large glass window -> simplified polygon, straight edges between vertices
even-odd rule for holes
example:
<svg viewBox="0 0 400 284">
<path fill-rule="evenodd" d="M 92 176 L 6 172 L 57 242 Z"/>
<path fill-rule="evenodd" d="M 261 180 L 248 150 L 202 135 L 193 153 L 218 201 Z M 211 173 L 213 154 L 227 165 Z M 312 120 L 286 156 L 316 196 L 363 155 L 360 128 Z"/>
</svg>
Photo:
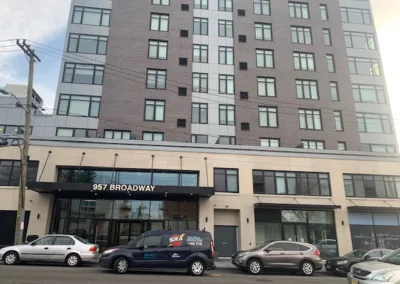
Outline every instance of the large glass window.
<svg viewBox="0 0 400 284">
<path fill-rule="evenodd" d="M 342 115 L 342 112 L 340 111 L 335 111 L 333 112 L 334 114 L 334 119 L 336 130 L 337 131 L 344 131 Z"/>
<path fill-rule="evenodd" d="M 56 130 L 56 136 L 67 137 L 72 137 L 91 138 L 96 138 L 97 136 L 97 130 L 95 129 L 72 128 L 66 128 L 58 127 Z"/>
<path fill-rule="evenodd" d="M 308 3 L 294 2 L 289 2 L 289 14 L 291 18 L 296 18 L 309 19 L 309 16 Z"/>
<path fill-rule="evenodd" d="M 360 132 L 367 133 L 392 133 L 392 128 L 390 120 L 389 115 L 385 114 L 372 114 L 362 113 L 358 113 L 356 114 L 357 118 L 358 128 Z"/>
<path fill-rule="evenodd" d="M 341 15 L 342 21 L 343 23 L 364 24 L 369 25 L 373 22 L 371 22 L 371 18 L 370 11 L 365 9 L 350 8 L 342 7 L 340 9 L 341 11 Z"/>
<path fill-rule="evenodd" d="M 311 71 L 315 71 L 315 66 L 314 55 L 313 53 L 293 52 L 293 54 L 294 66 L 295 70 Z"/>
<path fill-rule="evenodd" d="M 266 107 L 260 106 L 259 109 L 259 125 L 262 127 L 270 127 L 274 128 L 278 127 L 278 119 L 277 108 L 275 107 Z"/>
<path fill-rule="evenodd" d="M 143 140 L 146 141 L 164 141 L 164 133 L 156 132 L 143 132 Z"/>
<path fill-rule="evenodd" d="M 254 14 L 263 15 L 270 15 L 270 0 L 253 0 L 254 8 Z"/>
<path fill-rule="evenodd" d="M 64 67 L 63 78 L 63 83 L 89 84 L 99 85 L 103 85 L 104 65 L 85 64 L 69 63 L 65 63 Z"/>
<path fill-rule="evenodd" d="M 75 24 L 91 25 L 102 26 L 109 26 L 110 24 L 110 20 L 111 10 L 107 9 L 93 8 L 86 7 L 74 6 L 74 11 L 72 19 L 72 23 Z"/>
<path fill-rule="evenodd" d="M 273 50 L 260 49 L 256 49 L 256 57 L 257 67 L 270 68 L 274 68 L 274 54 Z"/>
<path fill-rule="evenodd" d="M 106 54 L 108 37 L 88 35 L 76 34 L 71 33 L 69 37 L 68 48 L 68 52 L 86 53 L 91 54 L 99 54 L 104 55 Z"/>
<path fill-rule="evenodd" d="M 234 0 L 218 0 L 218 10 L 221 11 L 232 12 L 233 10 L 233 5 L 232 1 Z"/>
<path fill-rule="evenodd" d="M 297 79 L 296 82 L 296 88 L 297 98 L 303 99 L 307 99 L 318 100 L 319 98 L 317 81 L 311 80 L 303 80 Z"/>
<path fill-rule="evenodd" d="M 271 41 L 272 39 L 272 28 L 271 24 L 261 23 L 255 23 L 255 38 L 258 40 Z"/>
<path fill-rule="evenodd" d="M 70 95 L 61 94 L 60 96 L 58 109 L 57 110 L 58 115 L 78 116 L 93 117 L 98 117 L 99 113 L 100 105 L 100 97 L 92 96 Z"/>
<path fill-rule="evenodd" d="M 193 34 L 196 35 L 208 35 L 208 19 L 206 18 L 194 18 L 194 30 Z"/>
<path fill-rule="evenodd" d="M 105 130 L 104 133 L 104 138 L 109 139 L 118 139 L 118 140 L 122 139 L 127 140 L 131 139 L 131 131 L 115 130 Z"/>
<path fill-rule="evenodd" d="M 219 37 L 228 37 L 232 38 L 233 36 L 233 22 L 229 20 L 220 20 L 218 21 L 219 29 Z"/>
<path fill-rule="evenodd" d="M 18 186 L 20 182 L 21 168 L 21 162 L 16 160 L 0 160 L 0 186 Z M 29 161 L 27 171 L 27 178 L 28 182 L 35 182 L 36 180 L 38 170 L 39 162 L 35 161 Z"/>
<path fill-rule="evenodd" d="M 205 124 L 209 123 L 208 122 L 208 104 L 206 103 L 192 103 L 192 123 Z"/>
<path fill-rule="evenodd" d="M 287 172 L 265 171 L 253 170 L 253 190 L 255 194 L 265 194 L 288 195 L 301 195 L 324 196 L 331 196 L 329 173 L 318 173 L 296 172 Z"/>
<path fill-rule="evenodd" d="M 257 77 L 258 96 L 276 97 L 276 89 L 275 78 L 267 77 Z"/>
<path fill-rule="evenodd" d="M 261 146 L 266 147 L 280 147 L 280 139 L 274 138 L 261 138 L 260 141 Z"/>
<path fill-rule="evenodd" d="M 166 41 L 153 40 L 149 40 L 149 52 L 148 57 L 151 59 L 167 59 L 168 47 L 168 42 Z"/>
<path fill-rule="evenodd" d="M 170 0 L 152 0 L 152 4 L 155 5 L 163 5 L 167 6 L 170 5 Z"/>
<path fill-rule="evenodd" d="M 302 139 L 301 142 L 302 143 L 304 148 L 307 149 L 320 150 L 324 150 L 325 148 L 325 143 L 324 141 L 310 140 L 306 140 Z"/>
<path fill-rule="evenodd" d="M 167 14 L 163 14 L 151 13 L 151 20 L 150 29 L 154 31 L 168 31 L 169 27 L 169 15 Z"/>
<path fill-rule="evenodd" d="M 147 80 L 146 87 L 150 89 L 166 89 L 166 82 L 167 70 L 153 69 L 147 69 Z"/>
<path fill-rule="evenodd" d="M 371 152 L 386 153 L 396 153 L 396 147 L 393 145 L 375 144 L 361 144 L 361 151 Z"/>
<path fill-rule="evenodd" d="M 353 91 L 353 95 L 354 99 L 356 102 L 369 103 L 386 103 L 386 98 L 385 91 L 383 86 L 373 85 L 366 85 L 354 84 L 352 85 Z"/>
<path fill-rule="evenodd" d="M 348 57 L 348 63 L 351 75 L 352 74 L 362 75 L 375 76 L 381 76 L 380 64 L 378 59 L 368 58 Z"/>
<path fill-rule="evenodd" d="M 206 135 L 196 134 L 192 134 L 191 137 L 191 142 L 193 143 L 208 144 L 208 136 Z"/>
<path fill-rule="evenodd" d="M 219 124 L 222 125 L 235 125 L 235 106 L 233 105 L 219 105 Z"/>
<path fill-rule="evenodd" d="M 231 94 L 233 95 L 235 91 L 234 90 L 235 83 L 234 79 L 234 75 L 224 75 L 220 74 L 219 77 L 219 93 L 222 94 Z"/>
<path fill-rule="evenodd" d="M 225 169 L 215 168 L 214 171 L 214 186 L 216 191 L 219 192 L 230 192 L 237 193 L 239 192 L 238 175 L 238 170 L 236 169 Z"/>
<path fill-rule="evenodd" d="M 193 47 L 193 62 L 200 63 L 207 63 L 208 61 L 208 45 L 203 45 L 195 44 Z"/>
<path fill-rule="evenodd" d="M 202 9 L 207 10 L 208 8 L 208 0 L 194 0 L 194 9 Z"/>
<path fill-rule="evenodd" d="M 334 57 L 335 56 L 331 54 L 327 54 L 326 56 L 326 60 L 328 68 L 328 72 L 332 73 L 336 72 Z"/>
<path fill-rule="evenodd" d="M 321 4 L 320 7 L 321 14 L 321 18 L 323 21 L 327 21 L 329 20 L 328 11 L 327 5 L 323 4 Z"/>
<path fill-rule="evenodd" d="M 358 197 L 381 198 L 400 198 L 400 176 L 389 176 L 367 175 L 359 175 L 343 174 L 346 196 L 349 197 Z"/>
<path fill-rule="evenodd" d="M 164 121 L 165 119 L 165 101 L 157 100 L 145 100 L 145 120 L 154 121 Z"/>
<path fill-rule="evenodd" d="M 365 49 L 369 49 L 373 50 L 377 49 L 375 41 L 375 37 L 374 34 L 370 33 L 357 32 L 351 31 L 345 31 L 344 34 L 345 35 L 345 39 L 346 47 L 351 48 Z"/>
<path fill-rule="evenodd" d="M 339 101 L 339 96 L 338 83 L 336 82 L 330 82 L 330 92 L 332 100 L 333 101 Z"/>
<path fill-rule="evenodd" d="M 10 125 L 0 125 L 0 134 L 16 135 L 22 135 L 25 133 L 24 126 Z M 33 127 L 31 127 L 30 132 L 31 135 Z"/>
<path fill-rule="evenodd" d="M 193 92 L 207 93 L 208 91 L 208 73 L 193 73 Z"/>
<path fill-rule="evenodd" d="M 331 33 L 330 29 L 323 29 L 324 41 L 325 45 L 327 46 L 331 46 L 332 44 Z"/>
<path fill-rule="evenodd" d="M 219 64 L 228 65 L 233 65 L 234 63 L 234 51 L 233 47 L 226 47 L 220 46 L 219 49 Z"/>
<path fill-rule="evenodd" d="M 321 114 L 320 110 L 309 110 L 299 109 L 300 129 L 318 130 L 322 130 L 322 123 Z"/>
<path fill-rule="evenodd" d="M 312 44 L 311 28 L 309 27 L 303 27 L 295 26 L 291 26 L 291 33 L 292 43 L 307 44 L 309 45 Z"/>
</svg>

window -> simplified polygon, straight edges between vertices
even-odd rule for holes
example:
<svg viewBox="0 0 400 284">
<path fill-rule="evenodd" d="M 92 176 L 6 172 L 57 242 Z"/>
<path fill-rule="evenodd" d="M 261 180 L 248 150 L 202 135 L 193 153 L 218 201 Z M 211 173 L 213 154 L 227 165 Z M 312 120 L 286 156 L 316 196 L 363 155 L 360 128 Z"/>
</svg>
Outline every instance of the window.
<svg viewBox="0 0 400 284">
<path fill-rule="evenodd" d="M 334 119 L 335 123 L 336 131 L 344 131 L 343 124 L 342 115 L 341 111 L 335 111 L 333 112 L 334 114 Z"/>
<path fill-rule="evenodd" d="M 24 126 L 8 125 L 0 125 L 0 134 L 16 135 L 22 135 L 25 133 Z M 30 134 L 32 134 L 32 130 L 33 128 L 31 125 Z"/>
<path fill-rule="evenodd" d="M 170 0 L 152 0 L 152 4 L 157 5 L 163 5 L 167 6 L 170 5 Z"/>
<path fill-rule="evenodd" d="M 369 85 L 365 85 L 353 84 L 352 86 L 354 99 L 356 102 L 367 103 L 386 103 L 386 98 L 384 88 L 383 86 Z"/>
<path fill-rule="evenodd" d="M 219 124 L 222 125 L 235 125 L 235 106 L 233 105 L 219 105 Z"/>
<path fill-rule="evenodd" d="M 335 72 L 335 67 L 334 56 L 330 54 L 327 54 L 326 57 L 327 64 L 328 68 L 328 72 L 333 73 Z"/>
<path fill-rule="evenodd" d="M 289 14 L 291 18 L 296 18 L 309 19 L 308 5 L 307 3 L 293 2 L 289 2 Z"/>
<path fill-rule="evenodd" d="M 358 127 L 359 131 L 365 133 L 392 133 L 392 129 L 391 124 L 389 117 L 389 115 L 385 114 L 373 114 L 361 113 L 357 113 L 357 117 Z"/>
<path fill-rule="evenodd" d="M 272 41 L 272 28 L 271 24 L 259 23 L 255 23 L 255 36 L 256 40 Z"/>
<path fill-rule="evenodd" d="M 327 46 L 331 46 L 332 44 L 331 38 L 331 34 L 330 29 L 323 29 L 324 41 L 325 45 Z"/>
<path fill-rule="evenodd" d="M 151 22 L 150 29 L 154 31 L 168 31 L 169 27 L 169 15 L 167 14 L 163 14 L 151 13 Z"/>
<path fill-rule="evenodd" d="M 104 67 L 103 65 L 85 64 L 69 63 L 65 63 L 64 68 L 63 83 L 87 84 L 102 85 L 103 83 Z"/>
<path fill-rule="evenodd" d="M 218 21 L 219 25 L 219 37 L 228 37 L 232 38 L 233 36 L 233 22 L 228 20 L 220 20 Z"/>
<path fill-rule="evenodd" d="M 218 6 L 218 10 L 221 11 L 232 12 L 233 10 L 233 5 L 232 1 L 234 0 L 218 0 L 219 4 Z"/>
<path fill-rule="evenodd" d="M 328 21 L 329 17 L 328 16 L 328 10 L 327 5 L 321 4 L 320 7 L 321 13 L 321 17 L 322 21 Z"/>
<path fill-rule="evenodd" d="M 277 108 L 275 107 L 264 107 L 260 106 L 259 109 L 259 123 L 260 127 L 267 127 L 276 128 L 278 127 L 278 123 Z"/>
<path fill-rule="evenodd" d="M 292 43 L 307 44 L 309 45 L 313 43 L 312 42 L 311 28 L 307 27 L 305 27 L 291 26 L 291 35 Z"/>
<path fill-rule="evenodd" d="M 91 138 L 96 138 L 97 134 L 97 130 L 95 129 L 90 129 L 70 128 L 57 128 L 56 131 L 56 136 L 63 137 L 72 137 Z"/>
<path fill-rule="evenodd" d="M 364 75 L 375 76 L 380 76 L 381 74 L 379 60 L 377 59 L 368 58 L 364 58 L 348 57 L 348 62 L 351 75 L 352 74 Z"/>
<path fill-rule="evenodd" d="M 219 93 L 222 94 L 234 94 L 234 76 L 232 75 L 221 75 L 220 73 L 219 78 Z"/>
<path fill-rule="evenodd" d="M 283 172 L 267 171 L 253 170 L 253 192 L 256 194 L 293 195 L 327 196 L 331 196 L 329 173 L 296 172 Z"/>
<path fill-rule="evenodd" d="M 72 19 L 72 23 L 75 24 L 91 25 L 102 26 L 109 26 L 110 24 L 110 20 L 111 10 L 107 9 L 93 8 L 74 6 L 74 11 Z"/>
<path fill-rule="evenodd" d="M 164 141 L 164 133 L 156 132 L 143 132 L 143 140 L 146 141 Z"/>
<path fill-rule="evenodd" d="M 276 97 L 276 89 L 275 78 L 263 77 L 257 77 L 258 95 L 259 96 Z"/>
<path fill-rule="evenodd" d="M 208 19 L 204 18 L 194 18 L 194 30 L 193 34 L 196 35 L 208 35 Z"/>
<path fill-rule="evenodd" d="M 104 133 L 104 138 L 109 139 L 126 140 L 130 140 L 131 138 L 131 131 L 115 130 L 105 130 Z"/>
<path fill-rule="evenodd" d="M 70 95 L 60 94 L 59 105 L 58 104 L 57 114 L 60 115 L 76 116 L 95 117 L 99 117 L 100 99 L 102 97 L 92 96 Z"/>
<path fill-rule="evenodd" d="M 214 185 L 216 192 L 230 192 L 237 193 L 239 192 L 238 179 L 238 170 L 236 169 L 221 169 L 215 168 L 214 171 Z"/>
<path fill-rule="evenodd" d="M 147 88 L 152 89 L 166 89 L 166 79 L 167 71 L 165 70 L 151 69 L 147 69 Z"/>
<path fill-rule="evenodd" d="M 338 150 L 342 151 L 346 151 L 347 149 L 346 142 L 338 142 Z"/>
<path fill-rule="evenodd" d="M 191 136 L 192 142 L 193 143 L 207 144 L 208 142 L 208 136 L 206 135 L 202 135 L 194 134 Z"/>
<path fill-rule="evenodd" d="M 330 82 L 330 89 L 331 97 L 333 101 L 339 101 L 339 95 L 338 86 L 337 82 Z"/>
<path fill-rule="evenodd" d="M 371 152 L 384 153 L 396 153 L 396 149 L 394 145 L 389 145 L 371 144 L 361 144 L 361 151 Z"/>
<path fill-rule="evenodd" d="M 151 59 L 167 59 L 168 47 L 168 43 L 167 41 L 149 40 L 149 52 L 148 57 Z"/>
<path fill-rule="evenodd" d="M 348 31 L 344 31 L 346 47 L 351 48 L 363 49 L 376 50 L 375 36 L 371 33 L 354 32 Z"/>
<path fill-rule="evenodd" d="M 194 0 L 194 9 L 202 9 L 207 10 L 208 8 L 208 0 Z"/>
<path fill-rule="evenodd" d="M 296 88 L 297 98 L 302 99 L 307 99 L 318 100 L 319 98 L 317 81 L 305 80 L 296 79 Z"/>
<path fill-rule="evenodd" d="M 266 147 L 280 147 L 280 139 L 272 138 L 261 138 L 260 140 L 261 146 Z"/>
<path fill-rule="evenodd" d="M 219 49 L 219 64 L 228 65 L 233 65 L 234 63 L 234 51 L 233 47 L 226 47 L 220 46 Z"/>
<path fill-rule="evenodd" d="M 312 53 L 308 53 L 294 52 L 293 55 L 294 62 L 294 66 L 295 70 L 311 71 L 315 71 L 314 54 Z"/>
<path fill-rule="evenodd" d="M 217 144 L 228 145 L 236 145 L 236 140 L 235 136 L 219 136 L 219 138 L 217 142 Z"/>
<path fill-rule="evenodd" d="M 106 55 L 108 37 L 87 35 L 75 34 L 71 33 L 69 36 L 68 48 L 68 52 L 96 54 Z"/>
<path fill-rule="evenodd" d="M 34 242 L 35 246 L 48 246 L 53 245 L 55 238 L 56 237 L 48 236 L 46 237 L 44 237 Z"/>
<path fill-rule="evenodd" d="M 352 8 L 340 7 L 341 12 L 341 16 L 342 20 L 343 23 L 364 24 L 370 25 L 371 23 L 371 17 L 370 12 L 369 10 Z"/>
<path fill-rule="evenodd" d="M 193 47 L 193 62 L 200 63 L 207 63 L 208 61 L 208 45 L 203 45 L 195 44 Z"/>
<path fill-rule="evenodd" d="M 265 15 L 270 15 L 270 0 L 253 0 L 254 8 L 254 14 Z"/>
<path fill-rule="evenodd" d="M 256 49 L 256 55 L 257 67 L 270 68 L 274 68 L 274 54 L 273 50 L 260 49 Z"/>
<path fill-rule="evenodd" d="M 208 91 L 208 73 L 193 73 L 193 92 L 207 93 Z"/>
<path fill-rule="evenodd" d="M 356 197 L 379 198 L 400 198 L 400 177 L 398 176 L 369 175 L 359 175 L 343 174 L 346 196 L 349 197 Z"/>
<path fill-rule="evenodd" d="M 148 121 L 164 121 L 165 119 L 165 101 L 159 100 L 145 100 L 145 120 Z"/>
<path fill-rule="evenodd" d="M 318 130 L 322 130 L 322 127 L 321 114 L 320 110 L 311 110 L 299 109 L 300 127 L 301 129 Z"/>
<path fill-rule="evenodd" d="M 161 240 L 161 235 L 152 235 L 144 238 L 143 246 L 145 249 L 148 248 L 156 248 L 160 246 Z"/>
<path fill-rule="evenodd" d="M 205 124 L 209 123 L 208 122 L 208 104 L 204 103 L 192 103 L 192 123 Z"/>
<path fill-rule="evenodd" d="M 61 236 L 57 236 L 55 239 L 54 244 L 52 245 L 68 246 L 72 246 L 76 243 L 75 242 L 72 238 L 68 237 Z"/>
<path fill-rule="evenodd" d="M 305 149 L 312 149 L 319 150 L 323 150 L 325 149 L 325 145 L 324 141 L 305 140 L 304 140 L 301 140 L 301 142 L 304 146 Z"/>
<path fill-rule="evenodd" d="M 18 160 L 0 160 L 0 186 L 18 186 L 20 182 L 21 170 L 21 162 Z M 36 182 L 37 175 L 38 171 L 39 162 L 33 161 L 29 161 L 28 163 L 27 176 L 28 182 Z"/>
</svg>

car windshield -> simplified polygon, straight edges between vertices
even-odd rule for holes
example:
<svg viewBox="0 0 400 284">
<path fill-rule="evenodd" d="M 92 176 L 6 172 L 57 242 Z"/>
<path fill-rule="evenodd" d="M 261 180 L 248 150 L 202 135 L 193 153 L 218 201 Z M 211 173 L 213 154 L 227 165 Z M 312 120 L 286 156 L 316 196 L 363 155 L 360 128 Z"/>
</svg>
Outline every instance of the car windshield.
<svg viewBox="0 0 400 284">
<path fill-rule="evenodd" d="M 88 244 L 90 243 L 78 236 L 74 236 L 74 238 L 75 238 L 79 241 L 84 244 Z"/>
<path fill-rule="evenodd" d="M 354 250 L 349 253 L 344 256 L 346 257 L 362 257 L 369 251 L 367 250 Z"/>
<path fill-rule="evenodd" d="M 379 260 L 382 262 L 389 263 L 397 265 L 400 265 L 400 249 L 397 250 L 392 252 L 386 255 L 382 258 Z"/>
<path fill-rule="evenodd" d="M 265 242 L 249 250 L 250 251 L 256 251 L 261 249 L 271 243 L 272 242 Z"/>
<path fill-rule="evenodd" d="M 133 237 L 135 238 L 133 239 L 128 242 L 128 246 L 130 246 L 130 247 L 134 245 L 137 239 L 137 237 Z"/>
</svg>

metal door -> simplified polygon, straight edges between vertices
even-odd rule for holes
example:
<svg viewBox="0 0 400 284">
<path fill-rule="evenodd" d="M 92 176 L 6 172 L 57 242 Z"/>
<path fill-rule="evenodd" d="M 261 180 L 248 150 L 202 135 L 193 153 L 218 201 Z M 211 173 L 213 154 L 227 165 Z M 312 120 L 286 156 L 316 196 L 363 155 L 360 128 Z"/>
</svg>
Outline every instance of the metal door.
<svg viewBox="0 0 400 284">
<path fill-rule="evenodd" d="M 218 254 L 218 257 L 231 257 L 236 251 L 237 253 L 237 226 L 215 226 L 214 228 L 215 250 Z"/>
</svg>

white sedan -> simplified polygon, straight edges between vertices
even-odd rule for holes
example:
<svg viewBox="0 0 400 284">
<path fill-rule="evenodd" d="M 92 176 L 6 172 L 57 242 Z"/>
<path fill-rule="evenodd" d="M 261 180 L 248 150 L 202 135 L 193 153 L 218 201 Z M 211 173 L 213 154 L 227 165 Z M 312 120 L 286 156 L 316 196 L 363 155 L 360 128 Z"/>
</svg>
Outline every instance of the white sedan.
<svg viewBox="0 0 400 284">
<path fill-rule="evenodd" d="M 3 260 L 6 265 L 14 265 L 23 262 L 60 262 L 72 267 L 78 266 L 84 262 L 97 262 L 99 258 L 98 245 L 90 244 L 78 236 L 68 235 L 61 235 L 56 234 L 52 235 L 47 235 L 28 244 L 11 246 L 0 249 L 0 260 Z"/>
</svg>

